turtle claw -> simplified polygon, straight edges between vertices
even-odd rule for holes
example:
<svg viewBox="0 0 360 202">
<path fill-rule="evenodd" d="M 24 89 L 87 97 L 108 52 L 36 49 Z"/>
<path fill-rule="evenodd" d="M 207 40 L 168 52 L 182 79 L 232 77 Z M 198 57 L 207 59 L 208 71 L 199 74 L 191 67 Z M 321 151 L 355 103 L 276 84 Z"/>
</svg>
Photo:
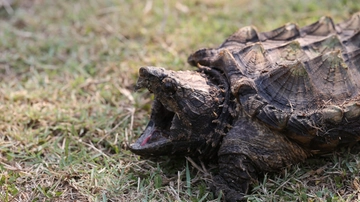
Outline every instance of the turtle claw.
<svg viewBox="0 0 360 202">
<path fill-rule="evenodd" d="M 216 194 L 215 195 L 216 197 L 220 197 L 224 199 L 228 202 L 233 202 L 244 201 L 246 200 L 245 195 L 245 191 L 247 190 L 242 191 L 233 189 L 234 188 L 229 187 L 227 181 L 222 177 L 218 175 L 216 176 L 214 176 L 213 179 L 214 183 L 210 186 L 212 192 Z M 245 186 L 248 187 L 249 183 L 244 183 Z M 244 186 L 239 186 L 242 187 Z"/>
</svg>

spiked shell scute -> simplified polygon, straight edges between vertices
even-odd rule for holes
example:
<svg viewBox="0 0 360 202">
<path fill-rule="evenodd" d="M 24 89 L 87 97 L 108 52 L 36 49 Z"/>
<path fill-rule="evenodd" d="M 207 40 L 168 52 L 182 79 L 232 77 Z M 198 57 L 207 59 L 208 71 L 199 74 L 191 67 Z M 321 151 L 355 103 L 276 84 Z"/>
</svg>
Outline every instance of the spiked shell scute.
<svg viewBox="0 0 360 202">
<path fill-rule="evenodd" d="M 227 75 L 231 75 L 231 85 L 232 92 L 237 97 L 242 108 L 249 116 L 254 117 L 261 121 L 278 130 L 288 130 L 293 139 L 309 143 L 314 136 L 323 136 L 331 134 L 330 129 L 336 131 L 336 127 L 344 124 L 348 127 L 360 125 L 360 94 L 359 90 L 360 84 L 360 11 L 348 19 L 336 25 L 330 17 L 321 17 L 317 22 L 301 28 L 296 24 L 290 23 L 268 32 L 258 32 L 254 25 L 241 28 L 216 49 L 202 49 L 192 54 L 188 59 L 189 63 L 196 66 L 200 65 L 223 69 Z M 360 138 L 360 131 L 355 131 L 354 135 Z M 334 132 L 334 136 L 342 136 Z M 302 137 L 305 133 L 308 137 Z"/>
</svg>

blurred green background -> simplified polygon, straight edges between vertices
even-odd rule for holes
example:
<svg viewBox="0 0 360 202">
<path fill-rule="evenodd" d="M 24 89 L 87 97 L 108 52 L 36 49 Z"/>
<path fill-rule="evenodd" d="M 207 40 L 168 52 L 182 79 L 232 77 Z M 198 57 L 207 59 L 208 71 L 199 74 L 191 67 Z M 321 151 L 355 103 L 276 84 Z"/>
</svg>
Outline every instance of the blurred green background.
<svg viewBox="0 0 360 202">
<path fill-rule="evenodd" d="M 177 201 L 202 201 L 217 200 L 208 189 L 209 176 L 195 169 L 183 159 L 172 160 L 166 157 L 158 161 L 141 159 L 127 151 L 127 144 L 139 135 L 147 122 L 152 97 L 146 92 L 135 93 L 133 89 L 139 67 L 147 65 L 160 66 L 176 70 L 191 69 L 186 60 L 188 55 L 200 48 L 217 46 L 240 27 L 254 24 L 261 32 L 271 30 L 288 22 L 295 22 L 302 26 L 314 22 L 324 15 L 330 16 L 338 23 L 360 10 L 359 1 L 325 1 L 245 0 L 235 1 L 213 0 L 196 1 L 136 0 L 0 0 L 0 201 Z M 276 175 L 268 175 L 255 185 L 249 200 L 270 201 L 354 201 L 360 199 L 359 173 L 360 161 L 358 156 L 346 150 L 345 154 L 334 154 L 310 160 L 304 164 L 291 167 Z"/>
</svg>

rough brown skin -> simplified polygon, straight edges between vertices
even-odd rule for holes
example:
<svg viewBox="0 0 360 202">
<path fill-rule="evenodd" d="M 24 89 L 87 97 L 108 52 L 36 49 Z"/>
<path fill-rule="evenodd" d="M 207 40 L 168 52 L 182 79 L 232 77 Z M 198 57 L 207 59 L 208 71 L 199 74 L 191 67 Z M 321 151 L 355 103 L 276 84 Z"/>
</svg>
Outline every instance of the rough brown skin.
<svg viewBox="0 0 360 202">
<path fill-rule="evenodd" d="M 286 166 L 303 161 L 311 155 L 329 152 L 340 146 L 350 145 L 360 140 L 360 13 L 356 13 L 350 19 L 335 25 L 330 17 L 323 17 L 317 22 L 299 29 L 296 24 L 289 24 L 269 32 L 258 33 L 254 27 L 241 28 L 231 36 L 217 49 L 201 49 L 190 56 L 187 62 L 198 67 L 199 71 L 173 71 L 152 67 L 141 68 L 137 88 L 146 88 L 155 94 L 155 98 L 150 122 L 142 135 L 130 148 L 134 153 L 144 156 L 177 154 L 201 156 L 205 158 L 217 158 L 219 165 L 219 175 L 214 177 L 214 182 L 211 186 L 216 193 L 223 192 L 227 201 L 243 200 L 252 181 L 256 179 L 259 173 L 277 171 Z"/>
<path fill-rule="evenodd" d="M 225 134 L 230 126 L 231 120 L 229 105 L 230 93 L 228 85 L 224 77 L 217 71 L 207 68 L 202 68 L 199 72 L 189 71 L 174 71 L 153 67 L 142 67 L 139 71 L 139 79 L 135 88 L 146 88 L 151 92 L 155 94 L 150 121 L 142 135 L 130 148 L 134 153 L 145 156 L 168 155 L 186 155 L 190 154 L 197 155 L 205 155 L 209 157 L 216 155 L 221 141 L 221 136 Z"/>
</svg>

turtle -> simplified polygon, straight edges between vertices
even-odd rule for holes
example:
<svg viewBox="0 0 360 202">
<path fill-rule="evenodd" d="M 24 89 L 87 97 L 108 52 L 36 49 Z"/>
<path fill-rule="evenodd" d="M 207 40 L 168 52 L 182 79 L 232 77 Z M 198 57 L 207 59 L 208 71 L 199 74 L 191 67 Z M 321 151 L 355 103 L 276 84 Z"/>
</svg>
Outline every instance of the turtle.
<svg viewBox="0 0 360 202">
<path fill-rule="evenodd" d="M 236 201 L 243 200 L 253 182 L 257 180 L 261 173 L 280 171 L 284 167 L 302 162 L 312 156 L 331 152 L 340 147 L 356 145 L 360 138 L 360 11 L 343 22 L 335 24 L 331 17 L 325 16 L 312 24 L 302 27 L 290 22 L 269 32 L 259 32 L 255 26 L 243 27 L 230 36 L 217 48 L 205 48 L 194 52 L 188 58 L 188 63 L 198 68 L 194 70 L 174 71 L 160 67 L 146 66 L 140 68 L 136 89 L 147 88 L 154 96 L 150 120 L 141 136 L 129 147 L 133 153 L 146 157 L 151 156 L 170 155 L 196 156 L 202 159 L 215 159 L 219 168 L 219 173 L 213 176 L 213 182 L 210 186 L 215 193 L 223 193 L 227 201 Z"/>
</svg>

